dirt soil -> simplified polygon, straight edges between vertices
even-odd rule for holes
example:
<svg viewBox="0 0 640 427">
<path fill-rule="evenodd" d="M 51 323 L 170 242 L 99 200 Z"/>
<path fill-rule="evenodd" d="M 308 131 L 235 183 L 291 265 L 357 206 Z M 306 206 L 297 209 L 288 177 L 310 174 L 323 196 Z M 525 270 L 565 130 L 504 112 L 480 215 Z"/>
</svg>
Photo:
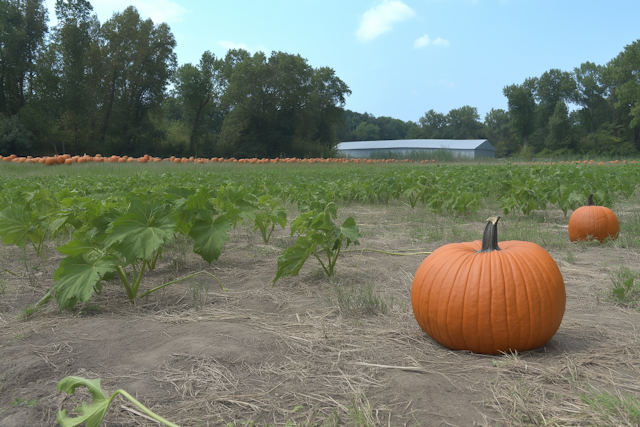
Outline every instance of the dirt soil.
<svg viewBox="0 0 640 427">
<path fill-rule="evenodd" d="M 545 347 L 519 355 L 486 356 L 448 350 L 429 338 L 417 325 L 410 306 L 410 289 L 414 272 L 426 255 L 395 256 L 371 251 L 344 252 L 333 283 L 323 275 L 316 260 L 309 260 L 299 275 L 272 284 L 279 254 L 294 241 L 285 230 L 278 230 L 267 245 L 247 227 L 235 229 L 220 260 L 211 266 L 192 254 L 187 242 L 176 241 L 141 286 L 144 290 L 203 269 L 215 275 L 228 290 L 224 290 L 206 273 L 170 286 L 130 305 L 119 282 L 108 283 L 101 295 L 73 311 L 59 312 L 53 302 L 27 320 L 15 319 L 26 305 L 35 303 L 53 283 L 53 272 L 62 258 L 52 243 L 40 261 L 29 251 L 30 275 L 22 262 L 23 252 L 15 247 L 0 248 L 0 427 L 55 426 L 58 410 L 73 412 L 81 400 L 90 403 L 90 395 L 82 388 L 72 397 L 57 391 L 56 384 L 67 375 L 101 379 L 104 391 L 126 390 L 159 415 L 181 426 L 268 425 L 440 426 L 527 425 L 542 414 L 575 426 L 586 407 L 579 402 L 582 385 L 638 395 L 640 388 L 639 312 L 614 305 L 605 297 L 612 284 L 608 273 L 620 264 L 638 269 L 640 259 L 636 250 L 594 245 L 574 245 L 568 261 L 567 252 L 550 250 L 565 279 L 568 306 L 558 334 Z M 353 205 L 339 208 L 341 216 L 354 215 L 363 235 L 359 249 L 368 248 L 394 252 L 429 252 L 446 243 L 481 235 L 484 223 L 476 219 L 458 220 L 433 240 L 422 237 L 431 233 L 428 212 L 417 209 L 407 217 L 408 207 L 366 207 Z M 105 417 L 104 426 L 156 426 L 124 399 L 117 398 Z M 515 227 L 506 217 L 500 226 Z"/>
</svg>

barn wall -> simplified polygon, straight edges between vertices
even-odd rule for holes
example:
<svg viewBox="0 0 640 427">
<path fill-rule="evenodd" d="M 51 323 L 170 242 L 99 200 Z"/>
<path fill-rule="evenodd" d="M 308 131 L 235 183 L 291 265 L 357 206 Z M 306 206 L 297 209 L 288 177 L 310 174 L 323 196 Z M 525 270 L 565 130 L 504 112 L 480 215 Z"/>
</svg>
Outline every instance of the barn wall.
<svg viewBox="0 0 640 427">
<path fill-rule="evenodd" d="M 452 152 L 454 156 L 466 157 L 466 158 L 489 157 L 495 157 L 495 151 L 487 150 L 468 150 L 458 149 L 436 148 L 414 148 L 408 149 L 397 148 L 393 149 L 368 149 L 346 150 L 338 150 L 338 152 L 348 157 L 359 158 L 368 158 L 375 153 L 395 153 L 399 155 L 403 154 L 409 154 L 413 152 L 430 152 L 434 151 L 447 150 Z"/>
<path fill-rule="evenodd" d="M 495 158 L 496 156 L 495 150 L 488 150 L 476 149 L 475 152 L 475 158 L 484 157 L 488 157 Z"/>
</svg>

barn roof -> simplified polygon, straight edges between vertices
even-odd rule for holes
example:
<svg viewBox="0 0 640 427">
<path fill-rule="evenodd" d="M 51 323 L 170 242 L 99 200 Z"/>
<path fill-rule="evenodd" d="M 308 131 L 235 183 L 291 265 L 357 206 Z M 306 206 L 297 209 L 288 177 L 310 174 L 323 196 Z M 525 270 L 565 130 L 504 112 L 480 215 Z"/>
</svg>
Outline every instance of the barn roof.
<svg viewBox="0 0 640 427">
<path fill-rule="evenodd" d="M 407 139 L 405 140 L 387 140 L 342 142 L 337 145 L 337 150 L 394 149 L 418 149 L 422 148 L 433 149 L 437 149 L 444 148 L 460 150 L 473 150 L 477 149 L 492 150 L 496 150 L 486 139 L 466 140 L 438 139 Z"/>
</svg>

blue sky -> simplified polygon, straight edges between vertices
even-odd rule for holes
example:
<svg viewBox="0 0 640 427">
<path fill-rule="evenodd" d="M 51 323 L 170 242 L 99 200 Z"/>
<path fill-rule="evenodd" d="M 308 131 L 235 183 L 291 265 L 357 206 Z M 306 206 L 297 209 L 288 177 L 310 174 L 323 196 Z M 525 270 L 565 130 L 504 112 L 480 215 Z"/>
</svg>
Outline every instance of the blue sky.
<svg viewBox="0 0 640 427">
<path fill-rule="evenodd" d="M 302 55 L 312 67 L 330 66 L 353 92 L 344 107 L 358 112 L 416 121 L 429 109 L 446 114 L 452 109 L 468 105 L 477 108 L 482 120 L 491 108 L 508 108 L 501 89 L 506 85 L 523 82 L 527 77 L 536 77 L 553 68 L 569 71 L 587 61 L 605 64 L 619 54 L 625 46 L 640 38 L 640 1 L 636 0 L 426 0 L 265 0 L 258 1 L 227 0 L 93 0 L 94 10 L 102 22 L 133 4 L 143 17 L 169 24 L 177 42 L 178 63 L 197 63 L 203 52 L 209 50 L 222 58 L 231 47 L 243 48 L 253 53 L 279 51 Z M 54 0 L 47 0 L 51 22 L 55 23 Z"/>
</svg>

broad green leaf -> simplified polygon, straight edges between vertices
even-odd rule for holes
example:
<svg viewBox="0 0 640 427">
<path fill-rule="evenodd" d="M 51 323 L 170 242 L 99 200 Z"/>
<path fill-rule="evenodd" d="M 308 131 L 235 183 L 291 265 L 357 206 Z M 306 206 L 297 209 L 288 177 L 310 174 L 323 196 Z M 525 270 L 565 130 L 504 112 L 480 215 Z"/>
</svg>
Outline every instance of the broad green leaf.
<svg viewBox="0 0 640 427">
<path fill-rule="evenodd" d="M 102 284 L 101 279 L 109 272 L 114 271 L 118 261 L 112 257 L 106 256 L 89 261 L 81 256 L 64 258 L 54 273 L 54 281 L 55 297 L 61 311 L 66 308 L 73 308 L 78 301 L 85 302 L 90 300 L 94 291 L 94 287 L 100 288 Z"/>
<path fill-rule="evenodd" d="M 23 249 L 25 248 L 27 241 L 29 231 L 33 224 L 31 223 L 32 215 L 24 211 L 24 206 L 20 205 L 12 205 L 1 211 L 0 212 L 0 235 L 5 245 L 14 244 Z"/>
<path fill-rule="evenodd" d="M 192 188 L 174 187 L 170 187 L 165 190 L 165 193 L 173 195 L 180 199 L 184 199 L 185 201 L 192 195 L 197 191 Z"/>
<path fill-rule="evenodd" d="M 110 404 L 110 400 L 101 389 L 101 379 L 90 380 L 79 377 L 69 376 L 60 381 L 57 386 L 58 390 L 71 395 L 75 394 L 76 387 L 87 387 L 88 390 L 92 397 L 92 404 L 88 405 L 84 402 L 75 410 L 83 414 L 75 418 L 68 416 L 66 410 L 59 411 L 57 415 L 57 421 L 61 427 L 74 427 L 86 422 L 86 427 L 99 427 L 102 420 Z"/>
<path fill-rule="evenodd" d="M 359 229 L 357 226 L 353 217 L 348 217 L 344 222 L 340 228 L 340 233 L 352 242 L 358 245 L 358 240 L 361 236 L 360 237 Z"/>
<path fill-rule="evenodd" d="M 213 205 L 212 200 L 214 197 L 214 192 L 210 190 L 204 189 L 199 189 L 193 194 L 188 196 L 185 206 L 185 210 L 190 211 L 196 211 L 204 209 L 213 210 Z"/>
<path fill-rule="evenodd" d="M 194 252 L 202 256 L 202 258 L 210 264 L 215 260 L 217 260 L 222 252 L 225 242 L 229 240 L 228 232 L 231 228 L 231 222 L 224 216 L 220 216 L 214 219 L 210 212 L 202 210 L 198 212 L 194 223 L 188 234 L 194 239 L 193 253 Z"/>
<path fill-rule="evenodd" d="M 57 204 L 50 196 L 49 189 L 42 188 L 32 192 L 26 193 L 25 201 L 26 201 L 28 205 L 30 210 L 34 210 L 42 213 L 45 212 L 49 212 L 55 208 Z"/>
<path fill-rule="evenodd" d="M 53 236 L 55 236 L 62 228 L 67 222 L 69 219 L 69 215 L 65 215 L 55 219 L 50 222 L 48 227 L 49 233 Z"/>
<path fill-rule="evenodd" d="M 114 222 L 112 229 L 105 239 L 105 245 L 112 248 L 124 256 L 128 264 L 134 263 L 136 259 L 150 260 L 154 252 L 165 244 L 170 242 L 173 238 L 177 223 L 171 217 L 170 210 L 158 203 L 154 204 L 133 201 L 128 212 Z"/>
<path fill-rule="evenodd" d="M 297 275 L 304 264 L 311 254 L 315 251 L 316 243 L 301 235 L 296 241 L 294 245 L 286 250 L 280 255 L 278 257 L 276 277 L 273 279 L 273 283 L 284 277 Z"/>
<path fill-rule="evenodd" d="M 61 253 L 68 256 L 75 257 L 85 256 L 90 257 L 90 254 L 97 250 L 89 241 L 85 240 L 73 240 L 65 245 L 58 247 L 57 250 Z"/>
<path fill-rule="evenodd" d="M 250 194 L 249 191 L 241 186 L 237 188 L 232 184 L 228 184 L 219 188 L 216 199 L 216 204 L 225 214 L 232 224 L 234 228 L 238 222 L 245 221 L 251 223 L 255 220 L 256 206 L 255 197 Z"/>
</svg>

